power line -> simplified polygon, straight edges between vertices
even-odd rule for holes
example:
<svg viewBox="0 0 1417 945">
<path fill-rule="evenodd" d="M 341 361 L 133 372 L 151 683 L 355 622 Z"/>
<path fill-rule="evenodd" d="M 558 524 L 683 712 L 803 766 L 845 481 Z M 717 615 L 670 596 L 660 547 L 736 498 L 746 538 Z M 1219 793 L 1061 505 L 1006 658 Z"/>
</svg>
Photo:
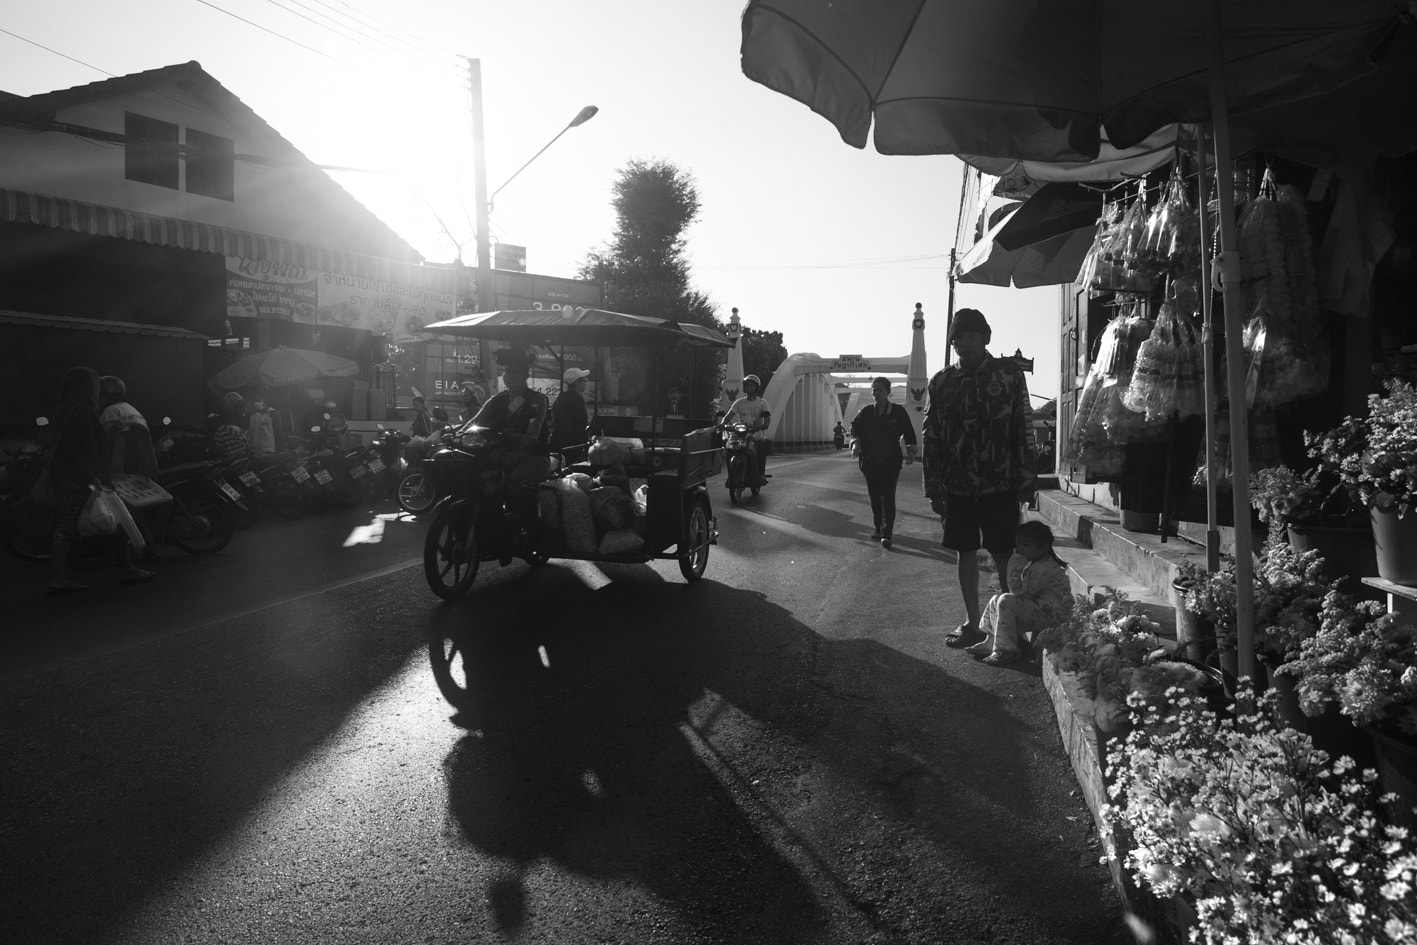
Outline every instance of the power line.
<svg viewBox="0 0 1417 945">
<path fill-rule="evenodd" d="M 377 31 L 382 30 L 382 38 L 388 41 L 396 41 L 406 46 L 414 53 L 421 56 L 428 56 L 431 50 L 456 60 L 459 56 L 450 50 L 444 50 L 424 40 L 418 40 L 426 45 L 429 49 L 421 49 L 413 43 L 389 32 L 393 27 L 386 26 L 381 28 L 378 24 L 360 18 L 350 13 L 345 13 L 336 9 L 324 0 L 313 0 L 318 4 L 361 25 L 367 26 Z"/>
<path fill-rule="evenodd" d="M 437 51 L 457 58 L 461 56 L 456 52 L 426 40 L 409 31 L 405 30 L 396 24 L 380 20 L 366 13 L 371 23 L 396 32 L 400 32 Z M 352 10 L 353 6 L 343 0 L 338 0 L 339 4 Z M 316 0 L 324 5 L 322 0 Z"/>
<path fill-rule="evenodd" d="M 115 74 L 63 53 L 37 42 L 0 27 L 0 33 L 4 33 L 29 44 L 80 65 L 113 78 L 117 78 Z"/>
<path fill-rule="evenodd" d="M 315 19 L 285 5 L 277 0 L 266 0 L 271 4 L 320 28 L 371 51 L 426 70 L 443 79 L 456 80 L 457 72 L 451 64 L 435 62 L 413 56 L 400 50 L 375 47 L 348 33 L 341 31 L 349 28 L 336 22 L 332 25 Z M 329 20 L 329 16 L 313 9 L 297 0 L 289 0 L 297 5 Z M 439 72 L 446 68 L 448 72 Z"/>
</svg>

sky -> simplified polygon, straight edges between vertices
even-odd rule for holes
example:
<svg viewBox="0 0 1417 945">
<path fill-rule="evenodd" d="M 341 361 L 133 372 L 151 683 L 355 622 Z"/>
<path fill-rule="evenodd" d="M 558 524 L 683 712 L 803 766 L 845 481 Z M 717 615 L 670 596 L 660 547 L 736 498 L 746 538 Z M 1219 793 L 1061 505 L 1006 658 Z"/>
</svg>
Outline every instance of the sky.
<svg viewBox="0 0 1417 945">
<path fill-rule="evenodd" d="M 430 261 L 476 260 L 469 58 L 480 66 L 488 190 L 496 191 L 490 226 L 493 240 L 526 246 L 528 272 L 574 278 L 587 253 L 607 244 L 615 229 L 611 186 L 629 161 L 669 161 L 694 178 L 702 207 L 685 240 L 693 287 L 707 295 L 724 321 L 736 306 L 746 328 L 782 331 L 788 352 L 907 356 L 914 304 L 924 304 L 929 371 L 945 364 L 944 323 L 949 304 L 948 257 L 956 236 L 963 165 L 951 156 L 888 156 L 847 146 L 829 123 L 802 105 L 743 77 L 739 60 L 741 9 L 739 0 L 417 0 L 12 0 L 0 17 L 0 90 L 28 95 L 193 60 L 315 162 L 343 169 L 329 173 Z M 1030 391 L 1052 398 L 1058 385 L 1057 288 L 1015 289 L 958 284 L 954 306 L 979 308 L 992 324 L 994 353 L 1022 352 L 1036 361 Z M 586 104 L 599 107 L 597 116 L 563 135 L 518 173 Z"/>
</svg>

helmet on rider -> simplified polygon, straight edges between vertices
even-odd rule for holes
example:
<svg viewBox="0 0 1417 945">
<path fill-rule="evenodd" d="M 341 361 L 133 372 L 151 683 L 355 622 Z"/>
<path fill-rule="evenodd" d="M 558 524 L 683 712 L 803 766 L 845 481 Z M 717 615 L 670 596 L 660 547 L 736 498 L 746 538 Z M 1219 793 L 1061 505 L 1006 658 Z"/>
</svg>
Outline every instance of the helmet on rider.
<svg viewBox="0 0 1417 945">
<path fill-rule="evenodd" d="M 749 374 L 743 378 L 743 387 L 745 392 L 749 391 L 747 386 L 751 383 L 756 390 L 761 390 L 761 380 L 756 374 Z"/>
</svg>

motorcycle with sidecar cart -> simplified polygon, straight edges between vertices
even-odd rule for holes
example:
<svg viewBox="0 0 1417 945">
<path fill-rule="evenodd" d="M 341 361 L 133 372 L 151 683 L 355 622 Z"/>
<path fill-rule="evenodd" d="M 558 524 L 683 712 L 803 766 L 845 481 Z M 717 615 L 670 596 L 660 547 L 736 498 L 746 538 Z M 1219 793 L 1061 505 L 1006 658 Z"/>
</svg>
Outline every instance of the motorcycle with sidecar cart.
<svg viewBox="0 0 1417 945">
<path fill-rule="evenodd" d="M 707 482 L 723 468 L 721 437 L 713 422 L 635 412 L 628 405 L 598 403 L 584 444 L 548 455 L 544 475 L 531 483 L 512 473 L 528 459 L 527 447 L 516 438 L 467 422 L 427 459 L 426 470 L 438 499 L 425 541 L 423 569 L 433 592 L 451 600 L 469 591 L 483 562 L 497 561 L 504 565 L 519 557 L 536 567 L 553 558 L 615 563 L 646 563 L 653 559 L 676 560 L 686 581 L 702 578 L 717 532 Z M 611 374 L 604 361 L 607 352 L 640 351 L 651 368 L 669 351 L 707 347 L 732 348 L 732 342 L 713 328 L 670 320 L 582 308 L 503 311 L 461 316 L 424 327 L 431 334 L 500 342 L 525 351 L 540 352 L 562 366 L 568 348 L 602 368 L 597 377 Z M 568 462 L 567 457 L 594 456 L 591 434 L 626 447 L 627 457 L 620 463 L 628 492 L 636 498 L 633 526 L 615 533 L 629 540 L 611 548 L 606 540 L 593 545 L 573 541 L 569 527 L 562 528 L 563 500 L 577 497 L 573 484 L 598 472 L 592 461 Z"/>
</svg>

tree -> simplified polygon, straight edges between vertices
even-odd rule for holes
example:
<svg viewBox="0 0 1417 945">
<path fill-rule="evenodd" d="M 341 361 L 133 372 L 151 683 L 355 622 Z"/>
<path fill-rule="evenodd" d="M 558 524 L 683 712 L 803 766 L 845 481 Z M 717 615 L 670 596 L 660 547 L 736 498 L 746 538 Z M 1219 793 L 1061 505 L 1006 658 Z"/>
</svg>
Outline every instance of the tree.
<svg viewBox="0 0 1417 945">
<path fill-rule="evenodd" d="M 776 369 L 789 355 L 783 343 L 783 337 L 780 331 L 745 329 L 741 342 L 745 374 L 756 374 L 761 380 L 764 391 L 770 382 Z"/>
<path fill-rule="evenodd" d="M 670 162 L 632 160 L 621 170 L 613 187 L 617 226 L 609 245 L 589 254 L 579 276 L 605 285 L 607 307 L 618 312 L 665 318 L 723 329 L 707 297 L 690 287 L 689 266 L 685 256 L 684 232 L 698 217 L 700 205 L 697 185 L 692 176 Z M 689 401 L 679 409 L 689 417 L 710 417 L 718 386 L 719 366 L 726 359 L 722 349 L 697 349 L 672 351 L 650 366 L 653 376 L 643 398 L 660 413 L 668 409 L 668 391 L 675 386 L 686 392 Z"/>
</svg>

